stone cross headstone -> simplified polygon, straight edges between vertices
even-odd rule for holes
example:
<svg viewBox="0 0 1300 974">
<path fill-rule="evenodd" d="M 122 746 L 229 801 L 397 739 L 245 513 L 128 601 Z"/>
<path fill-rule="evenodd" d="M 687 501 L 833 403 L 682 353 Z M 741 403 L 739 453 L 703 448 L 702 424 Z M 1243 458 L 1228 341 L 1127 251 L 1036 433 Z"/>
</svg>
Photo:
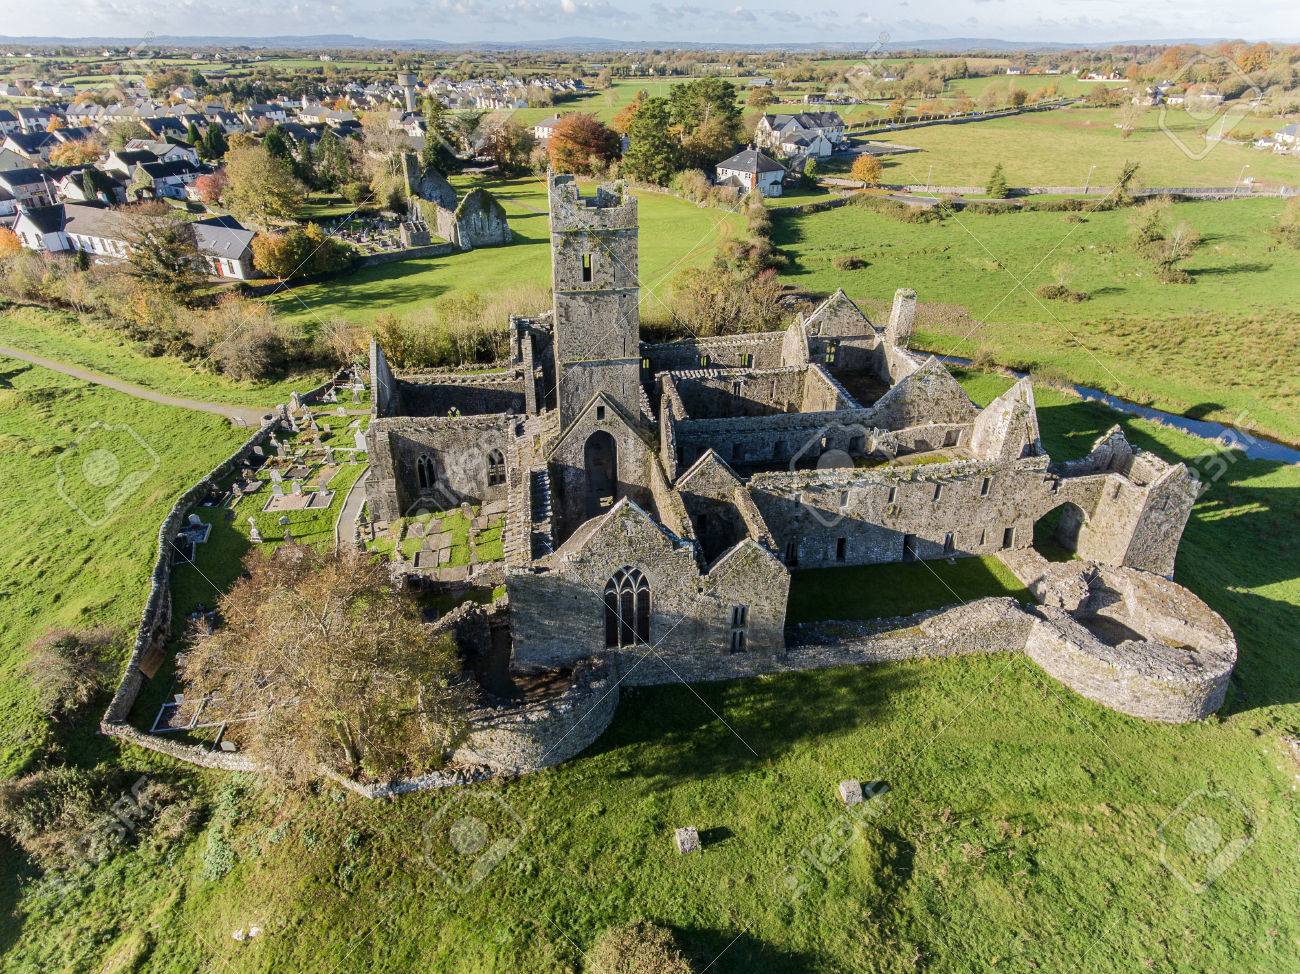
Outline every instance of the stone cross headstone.
<svg viewBox="0 0 1300 974">
<path fill-rule="evenodd" d="M 346 410 L 341 404 L 335 411 L 337 416 L 342 417 L 346 417 Z"/>
<path fill-rule="evenodd" d="M 293 542 L 293 537 L 288 516 L 282 514 L 278 520 L 279 525 L 283 528 L 283 540 L 285 544 Z"/>
<path fill-rule="evenodd" d="M 325 395 L 324 401 L 332 404 L 333 403 L 337 402 L 338 397 L 334 387 L 331 387 Z"/>
<path fill-rule="evenodd" d="M 260 544 L 263 540 L 254 517 L 249 515 L 248 522 L 250 526 L 250 540 L 254 543 Z"/>
<path fill-rule="evenodd" d="M 277 457 L 284 458 L 287 453 L 287 449 L 284 443 L 278 441 L 275 446 Z"/>
<path fill-rule="evenodd" d="M 352 386 L 352 394 L 353 402 L 356 403 L 360 401 L 360 393 L 364 390 L 364 386 L 359 383 Z"/>
<path fill-rule="evenodd" d="M 332 465 L 334 463 L 333 448 L 327 445 L 324 449 L 325 458 L 325 462 Z"/>
<path fill-rule="evenodd" d="M 290 408 L 291 412 L 297 412 L 301 407 L 301 397 L 297 391 L 292 391 L 290 397 Z"/>
<path fill-rule="evenodd" d="M 702 847 L 697 829 L 693 827 L 684 827 L 675 829 L 675 843 L 677 850 L 681 855 L 699 851 Z"/>
</svg>

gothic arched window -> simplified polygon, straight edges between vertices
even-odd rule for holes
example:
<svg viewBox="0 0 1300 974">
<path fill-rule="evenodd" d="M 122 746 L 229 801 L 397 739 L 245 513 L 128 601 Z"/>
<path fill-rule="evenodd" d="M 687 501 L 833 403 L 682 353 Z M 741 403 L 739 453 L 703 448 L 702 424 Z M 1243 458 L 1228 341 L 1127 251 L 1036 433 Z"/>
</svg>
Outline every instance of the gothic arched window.
<svg viewBox="0 0 1300 974">
<path fill-rule="evenodd" d="M 503 486 L 506 482 L 506 472 L 504 456 L 501 451 L 494 449 L 487 454 L 487 473 L 489 486 Z"/>
<path fill-rule="evenodd" d="M 605 644 L 607 648 L 625 647 L 641 643 L 649 645 L 650 629 L 650 592 L 648 583 L 641 571 L 630 567 L 625 567 L 616 572 L 606 586 L 604 594 L 605 622 Z"/>
<path fill-rule="evenodd" d="M 420 490 L 428 490 L 433 488 L 435 484 L 434 466 L 430 457 L 426 454 L 422 454 L 417 460 L 416 467 L 418 486 Z"/>
</svg>

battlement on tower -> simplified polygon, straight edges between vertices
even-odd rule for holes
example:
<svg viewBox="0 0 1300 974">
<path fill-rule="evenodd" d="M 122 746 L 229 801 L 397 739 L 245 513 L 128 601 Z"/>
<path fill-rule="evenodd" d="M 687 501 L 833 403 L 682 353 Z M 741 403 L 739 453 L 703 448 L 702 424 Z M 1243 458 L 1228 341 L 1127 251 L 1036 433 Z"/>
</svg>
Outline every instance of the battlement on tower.
<svg viewBox="0 0 1300 974">
<path fill-rule="evenodd" d="M 583 196 L 574 177 L 568 174 L 552 174 L 547 178 L 552 233 L 591 230 L 635 230 L 637 226 L 637 199 L 621 184 L 604 184 L 598 187 L 594 196 Z"/>
</svg>

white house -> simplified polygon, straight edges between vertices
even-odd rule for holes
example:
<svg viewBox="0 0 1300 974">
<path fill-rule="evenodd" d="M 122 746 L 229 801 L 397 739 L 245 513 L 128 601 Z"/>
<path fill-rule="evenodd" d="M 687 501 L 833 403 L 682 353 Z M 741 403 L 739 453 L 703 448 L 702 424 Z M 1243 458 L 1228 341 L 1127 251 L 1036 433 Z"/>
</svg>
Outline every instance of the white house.
<svg viewBox="0 0 1300 974">
<path fill-rule="evenodd" d="M 781 165 L 756 148 L 750 147 L 719 163 L 716 168 L 716 180 L 718 184 L 734 186 L 746 193 L 756 191 L 766 197 L 780 196 L 786 171 Z"/>
<path fill-rule="evenodd" d="M 829 156 L 835 147 L 844 140 L 845 124 L 838 112 L 802 112 L 797 114 L 765 114 L 759 121 L 756 132 L 756 142 L 759 147 L 779 152 L 786 152 L 782 147 L 786 143 L 792 144 L 798 139 L 804 139 L 809 147 L 807 154 L 819 157 Z"/>
<path fill-rule="evenodd" d="M 533 134 L 535 141 L 539 144 L 545 144 L 551 137 L 564 115 L 557 114 L 541 121 L 535 124 L 533 128 Z"/>
<path fill-rule="evenodd" d="M 0 136 L 8 135 L 9 133 L 20 131 L 21 127 L 20 122 L 13 112 L 7 109 L 0 109 Z"/>
<path fill-rule="evenodd" d="M 24 248 L 38 251 L 59 252 L 70 248 L 64 229 L 64 207 L 60 205 L 33 207 L 19 206 L 17 219 L 12 229 Z"/>
</svg>

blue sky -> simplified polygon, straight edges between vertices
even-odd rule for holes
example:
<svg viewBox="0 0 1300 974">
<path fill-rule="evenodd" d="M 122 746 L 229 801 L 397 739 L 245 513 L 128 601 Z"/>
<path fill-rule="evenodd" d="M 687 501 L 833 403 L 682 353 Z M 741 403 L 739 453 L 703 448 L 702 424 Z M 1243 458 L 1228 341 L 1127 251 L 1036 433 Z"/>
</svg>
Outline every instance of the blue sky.
<svg viewBox="0 0 1300 974">
<path fill-rule="evenodd" d="M 761 42 L 873 41 L 883 33 L 895 41 L 961 36 L 1021 40 L 1088 41 L 1205 37 L 1300 40 L 1300 4 L 1293 0 L 1144 0 L 1042 0 L 1028 7 L 1014 0 L 897 0 L 887 5 L 854 1 L 822 5 L 821 0 L 752 2 L 744 0 L 367 0 L 125 0 L 0 0 L 0 32 L 5 35 L 136 36 L 147 34 L 240 35 L 347 33 L 382 39 L 426 38 L 450 41 L 514 41 L 572 36 L 595 36 L 638 41 Z"/>
</svg>

